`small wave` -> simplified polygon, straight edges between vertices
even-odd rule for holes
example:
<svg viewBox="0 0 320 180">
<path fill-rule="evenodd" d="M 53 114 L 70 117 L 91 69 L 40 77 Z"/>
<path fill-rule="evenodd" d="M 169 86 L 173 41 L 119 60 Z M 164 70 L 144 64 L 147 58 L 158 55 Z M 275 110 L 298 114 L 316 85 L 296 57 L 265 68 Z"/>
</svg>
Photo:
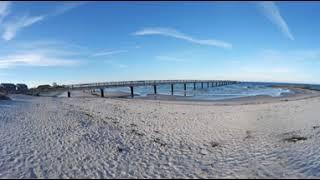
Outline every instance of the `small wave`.
<svg viewBox="0 0 320 180">
<path fill-rule="evenodd" d="M 12 105 L 0 105 L 0 107 L 8 108 L 12 107 Z"/>
<path fill-rule="evenodd" d="M 267 85 L 263 85 L 254 83 L 241 84 L 225 86 L 213 87 L 207 88 L 206 84 L 203 88 L 197 86 L 195 91 L 192 84 L 187 85 L 187 89 L 185 92 L 183 85 L 178 85 L 178 84 L 174 86 L 174 95 L 179 96 L 185 96 L 192 96 L 193 98 L 206 99 L 218 98 L 221 99 L 240 97 L 259 96 L 265 96 L 278 97 L 286 95 L 293 92 L 288 89 L 277 88 L 273 88 Z M 146 96 L 149 94 L 154 94 L 153 87 L 149 86 L 134 87 L 134 94 L 141 96 Z M 158 85 L 157 88 L 157 94 L 167 95 L 171 95 L 171 87 L 168 85 Z M 131 93 L 129 88 L 112 88 L 110 89 L 106 89 L 106 91 L 119 91 L 127 93 Z"/>
</svg>

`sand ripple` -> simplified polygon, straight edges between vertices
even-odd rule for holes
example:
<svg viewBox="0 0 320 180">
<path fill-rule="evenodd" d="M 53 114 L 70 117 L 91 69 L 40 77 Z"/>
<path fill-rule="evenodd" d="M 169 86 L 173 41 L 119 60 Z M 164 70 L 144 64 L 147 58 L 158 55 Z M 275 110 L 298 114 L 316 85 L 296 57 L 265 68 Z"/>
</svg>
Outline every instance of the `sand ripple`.
<svg viewBox="0 0 320 180">
<path fill-rule="evenodd" d="M 309 178 L 320 177 L 320 159 L 319 150 L 320 125 L 318 108 L 320 104 L 320 98 L 314 98 L 295 101 L 265 104 L 239 105 L 232 106 L 196 105 L 137 100 L 121 100 L 97 98 L 60 98 L 39 97 L 35 98 L 22 98 L 9 108 L 0 106 L 0 178 L 154 178 L 270 178 L 274 177 Z M 285 140 L 299 136 L 304 138 L 292 141 Z"/>
</svg>

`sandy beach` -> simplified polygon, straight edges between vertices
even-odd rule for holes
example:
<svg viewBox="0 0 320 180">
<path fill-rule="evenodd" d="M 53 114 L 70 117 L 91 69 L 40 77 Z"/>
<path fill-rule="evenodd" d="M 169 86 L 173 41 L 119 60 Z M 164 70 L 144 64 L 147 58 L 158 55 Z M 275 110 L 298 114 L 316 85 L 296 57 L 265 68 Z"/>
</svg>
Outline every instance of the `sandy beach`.
<svg viewBox="0 0 320 180">
<path fill-rule="evenodd" d="M 39 97 L 20 95 L 10 95 L 11 101 L 4 100 L 0 102 L 0 178 L 315 178 L 320 177 L 320 156 L 319 152 L 320 138 L 320 96 L 318 91 L 302 90 L 307 92 L 301 93 L 294 96 L 278 98 L 262 97 L 245 98 L 231 101 L 203 102 L 160 100 L 99 98 L 95 96 L 77 97 L 66 98 L 62 97 Z"/>
</svg>

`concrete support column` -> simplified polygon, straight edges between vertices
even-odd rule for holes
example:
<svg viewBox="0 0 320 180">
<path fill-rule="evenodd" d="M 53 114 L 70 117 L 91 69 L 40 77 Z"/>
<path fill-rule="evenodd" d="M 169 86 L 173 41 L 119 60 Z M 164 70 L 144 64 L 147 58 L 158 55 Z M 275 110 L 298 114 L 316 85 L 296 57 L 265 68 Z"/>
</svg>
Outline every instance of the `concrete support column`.
<svg viewBox="0 0 320 180">
<path fill-rule="evenodd" d="M 171 84 L 171 95 L 175 94 L 174 93 L 174 84 Z"/>
<path fill-rule="evenodd" d="M 155 84 L 154 86 L 154 93 L 156 96 L 157 92 L 157 88 Z"/>
<path fill-rule="evenodd" d="M 100 89 L 101 95 L 101 97 L 104 97 L 104 89 L 102 88 Z"/>
<path fill-rule="evenodd" d="M 133 86 L 130 86 L 131 94 L 132 99 L 134 96 Z"/>
</svg>

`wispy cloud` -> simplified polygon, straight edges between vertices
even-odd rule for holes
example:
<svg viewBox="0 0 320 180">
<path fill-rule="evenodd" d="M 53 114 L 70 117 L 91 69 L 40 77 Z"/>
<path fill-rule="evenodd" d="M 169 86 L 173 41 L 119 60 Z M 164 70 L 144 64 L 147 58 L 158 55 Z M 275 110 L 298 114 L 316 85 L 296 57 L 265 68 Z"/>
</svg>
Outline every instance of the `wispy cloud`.
<svg viewBox="0 0 320 180">
<path fill-rule="evenodd" d="M 239 63 L 235 64 L 228 64 L 228 68 L 220 72 L 219 72 L 221 77 L 228 79 L 252 81 L 287 82 L 292 82 L 299 83 L 303 82 L 314 83 L 319 83 L 319 81 L 316 77 L 317 77 L 317 73 L 316 68 L 318 64 L 320 57 L 320 49 L 298 49 L 287 51 L 283 51 L 268 49 L 266 49 L 244 57 L 238 57 Z"/>
<path fill-rule="evenodd" d="M 120 63 L 115 62 L 112 60 L 105 60 L 105 63 L 112 65 L 113 67 L 120 68 L 127 68 L 128 66 L 128 65 Z"/>
<path fill-rule="evenodd" d="M 113 51 L 105 51 L 93 54 L 92 56 L 106 56 L 116 54 L 127 52 L 129 51 L 125 50 L 115 50 Z"/>
<path fill-rule="evenodd" d="M 148 35 L 159 35 L 177 38 L 177 39 L 181 39 L 194 43 L 204 45 L 215 46 L 225 48 L 232 48 L 232 44 L 223 41 L 212 39 L 198 39 L 185 34 L 178 31 L 174 29 L 170 28 L 152 27 L 154 28 L 146 28 L 138 31 L 132 34 L 139 36 Z"/>
<path fill-rule="evenodd" d="M 87 3 L 88 2 L 66 2 L 56 8 L 54 12 L 51 14 L 49 15 L 53 16 L 62 15 L 60 14 L 66 13 L 66 12 L 78 7 Z"/>
<path fill-rule="evenodd" d="M 283 62 L 285 61 L 289 63 L 298 62 L 305 62 L 319 60 L 320 58 L 320 49 L 299 49 L 287 51 L 282 51 L 266 49 L 258 53 L 256 59 L 259 59 L 260 61 L 267 62 L 272 62 L 276 63 L 279 62 Z"/>
<path fill-rule="evenodd" d="M 294 38 L 290 31 L 290 30 L 286 22 L 283 17 L 282 17 L 278 8 L 275 4 L 276 3 L 268 1 L 266 2 L 259 2 L 259 5 L 262 9 L 263 14 L 273 23 L 280 29 L 285 36 L 292 40 L 294 40 Z"/>
<path fill-rule="evenodd" d="M 155 58 L 159 61 L 175 62 L 185 62 L 186 60 L 173 57 L 165 56 L 156 56 Z"/>
<path fill-rule="evenodd" d="M 38 53 L 27 53 L 23 54 L 19 54 L 11 55 L 3 57 L 0 57 L 0 68 L 9 68 L 19 66 L 61 66 L 72 65 L 77 64 L 77 62 L 72 60 L 68 60 L 60 58 L 50 56 L 50 55 Z"/>
<path fill-rule="evenodd" d="M 4 27 L 4 33 L 2 34 L 2 38 L 7 41 L 8 41 L 12 39 L 16 36 L 17 32 L 26 27 L 31 26 L 31 25 L 40 21 L 44 19 L 44 16 L 35 16 L 31 17 L 27 15 L 26 15 L 19 18 L 14 21 L 9 22 L 3 25 Z"/>
<path fill-rule="evenodd" d="M 63 56 L 69 56 L 78 55 L 87 56 L 93 52 L 87 47 L 80 45 L 63 41 L 53 40 L 39 40 L 35 41 L 20 41 L 14 44 L 16 49 L 21 49 L 27 52 L 37 50 L 37 52 L 48 53 L 55 54 Z"/>
<path fill-rule="evenodd" d="M 9 8 L 11 4 L 11 2 L 7 1 L 0 1 L 0 24 L 1 24 L 4 18 L 10 13 Z"/>
<path fill-rule="evenodd" d="M 116 65 L 120 68 L 127 68 L 128 66 L 129 65 L 122 64 L 118 64 Z"/>
<path fill-rule="evenodd" d="M 44 20 L 49 18 L 51 16 L 55 16 L 60 15 L 81 5 L 85 3 L 86 2 L 78 2 L 74 3 L 74 2 L 65 3 L 61 5 L 58 6 L 55 10 L 48 14 L 45 14 L 36 16 L 32 16 L 26 15 L 9 19 L 10 20 L 6 20 L 6 22 L 2 22 L 5 17 L 9 14 L 10 10 L 10 3 L 8 2 L 0 2 L 0 26 L 2 27 L 3 31 L 2 38 L 7 41 L 12 40 L 16 36 L 19 31 L 36 23 Z"/>
<path fill-rule="evenodd" d="M 0 69 L 9 69 L 21 66 L 34 66 L 38 67 L 55 66 L 70 66 L 74 65 L 81 64 L 81 53 L 77 53 L 78 51 L 77 49 L 66 46 L 62 46 L 61 43 L 55 43 L 51 42 L 47 43 L 43 42 L 35 42 L 37 43 L 30 42 L 28 47 L 24 47 L 23 43 L 16 44 L 11 47 L 11 50 L 4 54 L 0 55 Z"/>
<path fill-rule="evenodd" d="M 291 73 L 295 71 L 291 68 L 287 67 L 280 67 L 282 66 L 276 67 L 271 67 L 266 69 L 266 68 L 259 66 L 254 65 L 252 66 L 244 66 L 239 68 L 239 71 L 242 71 L 247 73 L 262 74 L 269 74 L 269 75 L 277 73 L 281 74 Z"/>
</svg>

